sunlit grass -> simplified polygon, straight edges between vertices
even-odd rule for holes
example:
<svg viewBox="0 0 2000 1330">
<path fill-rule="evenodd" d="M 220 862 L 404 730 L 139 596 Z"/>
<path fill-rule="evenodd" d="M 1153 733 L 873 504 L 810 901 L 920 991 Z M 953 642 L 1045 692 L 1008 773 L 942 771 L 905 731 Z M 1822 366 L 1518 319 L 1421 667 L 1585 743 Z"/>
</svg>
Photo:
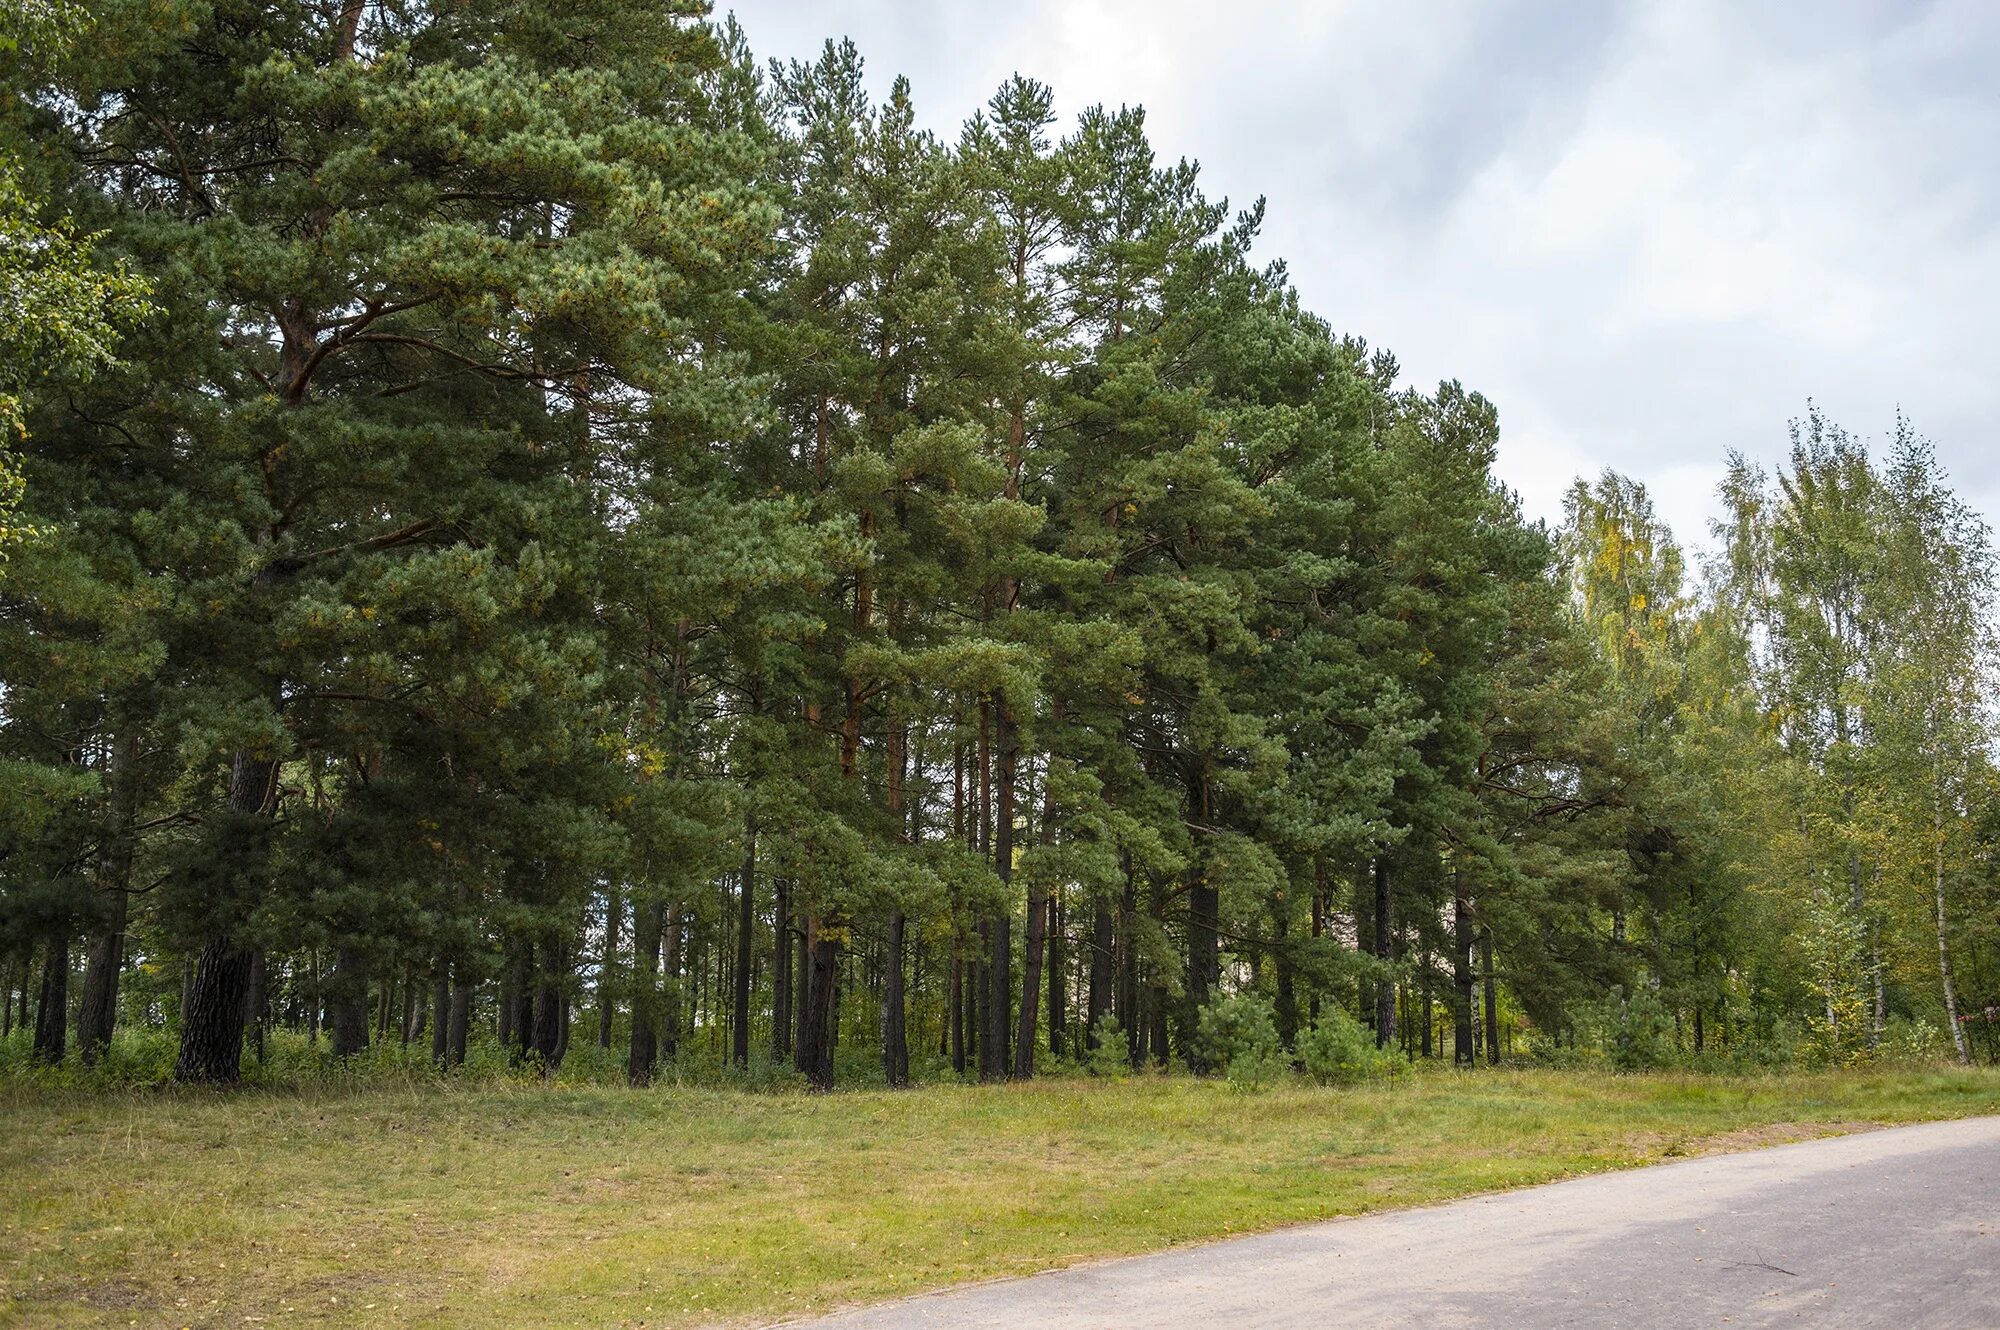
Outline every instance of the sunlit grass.
<svg viewBox="0 0 2000 1330">
<path fill-rule="evenodd" d="M 1689 1154 L 1731 1132 L 1737 1145 L 1866 1124 L 2000 1111 L 2000 1075 L 1978 1070 L 1740 1077 L 1439 1070 L 1353 1091 L 1289 1085 L 1252 1095 L 1182 1077 L 850 1092 L 823 1098 L 718 1089 L 403 1085 L 214 1094 L 158 1091 L 103 1095 L 0 1084 L 0 1324 L 57 1327 L 185 1325 L 654 1326 L 769 1319 L 936 1286 Z"/>
</svg>

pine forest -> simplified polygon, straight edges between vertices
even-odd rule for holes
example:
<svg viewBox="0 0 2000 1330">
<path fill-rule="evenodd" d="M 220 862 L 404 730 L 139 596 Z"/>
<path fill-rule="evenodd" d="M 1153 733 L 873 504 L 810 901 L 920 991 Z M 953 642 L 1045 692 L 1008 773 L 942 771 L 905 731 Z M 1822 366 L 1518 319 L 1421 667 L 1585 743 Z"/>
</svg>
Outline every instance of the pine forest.
<svg viewBox="0 0 2000 1330">
<path fill-rule="evenodd" d="M 1912 416 L 1871 441 L 1807 402 L 1770 425 L 1776 466 L 1732 456 L 1709 531 L 1671 533 L 1640 480 L 1609 471 L 1574 483 L 1560 521 L 1533 520 L 1493 471 L 1505 406 L 1458 382 L 1407 383 L 1394 354 L 1307 307 L 1259 237 L 1263 204 L 1218 198 L 1134 106 L 1063 107 L 1048 86 L 1017 75 L 944 136 L 840 40 L 809 62 L 760 60 L 735 22 L 684 0 L 10 0 L 0 30 L 0 410 L 9 437 L 0 500 L 0 1063 L 91 1082 L 278 1082 L 310 1066 L 413 1067 L 434 1087 L 468 1075 L 847 1088 L 1050 1076 L 1367 1077 L 1415 1062 L 1730 1069 L 2000 1058 L 2000 778 L 1994 756 L 1994 547 Z"/>
</svg>

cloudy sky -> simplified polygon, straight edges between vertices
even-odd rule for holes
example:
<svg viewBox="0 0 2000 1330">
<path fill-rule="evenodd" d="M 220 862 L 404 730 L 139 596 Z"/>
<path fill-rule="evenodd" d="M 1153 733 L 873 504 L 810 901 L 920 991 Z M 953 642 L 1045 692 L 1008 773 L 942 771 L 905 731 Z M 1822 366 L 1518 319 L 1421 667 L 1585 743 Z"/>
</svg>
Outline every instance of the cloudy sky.
<svg viewBox="0 0 2000 1330">
<path fill-rule="evenodd" d="M 1993 520 L 2000 510 L 2000 6 L 1992 0 L 1573 0 L 1230 0 L 738 0 L 737 13 L 760 56 L 810 57 L 829 35 L 855 38 L 879 93 L 896 73 L 909 74 L 923 118 L 947 134 L 1015 70 L 1052 84 L 1065 117 L 1094 102 L 1143 104 L 1158 155 L 1199 159 L 1210 195 L 1269 200 L 1264 255 L 1286 257 L 1306 301 L 1335 325 L 1397 353 L 1409 382 L 1455 377 L 1497 401 L 1504 429 L 1500 471 L 1534 514 L 1555 517 L 1570 478 L 1611 466 L 1646 481 L 1683 540 L 1702 538 L 1727 450 L 1774 462 L 1809 396 L 1856 433 L 1881 438 L 1900 406 L 1934 442 L 1961 489 Z"/>
</svg>

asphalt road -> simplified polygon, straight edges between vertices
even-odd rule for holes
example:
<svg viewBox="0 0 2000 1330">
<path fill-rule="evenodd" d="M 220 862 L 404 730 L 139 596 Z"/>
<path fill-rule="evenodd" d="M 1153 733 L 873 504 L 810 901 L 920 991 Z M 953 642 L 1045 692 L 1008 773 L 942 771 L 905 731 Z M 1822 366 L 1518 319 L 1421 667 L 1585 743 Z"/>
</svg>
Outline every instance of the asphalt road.
<svg viewBox="0 0 2000 1330">
<path fill-rule="evenodd" d="M 2000 1116 L 1885 1130 L 1606 1174 L 1422 1209 L 1343 1220 L 934 1294 L 814 1321 L 819 1330 L 913 1330 L 917 1327 L 1225 1327 L 1229 1330 L 1393 1326 L 1543 1330 L 1554 1327 L 1880 1327 L 1884 1330 L 2000 1329 Z"/>
</svg>

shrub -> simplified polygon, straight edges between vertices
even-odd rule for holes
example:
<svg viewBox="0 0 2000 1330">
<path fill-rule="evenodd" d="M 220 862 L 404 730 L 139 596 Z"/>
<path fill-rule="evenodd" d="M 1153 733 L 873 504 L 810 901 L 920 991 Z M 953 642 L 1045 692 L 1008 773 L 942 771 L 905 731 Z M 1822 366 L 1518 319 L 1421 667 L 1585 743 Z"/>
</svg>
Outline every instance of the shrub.
<svg viewBox="0 0 2000 1330">
<path fill-rule="evenodd" d="M 1578 1047 L 1574 1042 L 1566 1043 L 1559 1036 L 1532 1031 L 1523 1040 L 1518 1059 L 1527 1065 L 1554 1070 L 1570 1070 L 1591 1066 L 1599 1060 L 1599 1051 L 1593 1048 Z"/>
<path fill-rule="evenodd" d="M 1376 1048 L 1373 1034 L 1343 1008 L 1334 1003 L 1323 1008 L 1318 1020 L 1300 1037 L 1299 1054 L 1305 1072 L 1320 1085 L 1351 1085 L 1392 1076 L 1402 1068 L 1403 1060 L 1393 1049 Z"/>
<path fill-rule="evenodd" d="M 1116 1017 L 1107 1012 L 1093 1027 L 1094 1046 L 1087 1049 L 1084 1063 L 1091 1075 L 1111 1079 L 1123 1079 L 1132 1073 L 1126 1036 Z"/>
<path fill-rule="evenodd" d="M 1897 1016 L 1886 1021 L 1877 1045 L 1876 1057 L 1878 1061 L 1899 1065 L 1921 1065 L 1938 1061 L 1945 1057 L 1949 1048 L 1947 1034 L 1937 1025 L 1924 1019 Z"/>
<path fill-rule="evenodd" d="M 1272 1006 L 1258 995 L 1239 994 L 1213 1000 L 1200 1010 L 1197 1023 L 1196 1049 L 1211 1069 L 1220 1069 L 1232 1084 L 1255 1089 L 1283 1075 L 1287 1065 L 1277 1032 Z"/>
<path fill-rule="evenodd" d="M 1584 1010 L 1580 1020 L 1615 1069 L 1626 1071 L 1657 1069 L 1673 1064 L 1677 1054 L 1672 1015 L 1651 987 L 1642 985 L 1628 992 L 1616 987 L 1609 998 Z"/>
</svg>

